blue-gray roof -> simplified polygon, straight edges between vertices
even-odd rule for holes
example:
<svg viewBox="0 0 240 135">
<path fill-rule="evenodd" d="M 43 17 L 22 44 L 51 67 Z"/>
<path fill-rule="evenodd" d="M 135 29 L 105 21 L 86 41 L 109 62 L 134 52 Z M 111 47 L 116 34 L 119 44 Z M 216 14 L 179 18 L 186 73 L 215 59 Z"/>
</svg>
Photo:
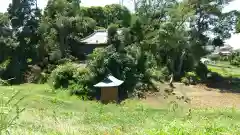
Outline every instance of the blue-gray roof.
<svg viewBox="0 0 240 135">
<path fill-rule="evenodd" d="M 95 85 L 93 86 L 96 87 L 100 87 L 98 88 L 105 87 L 117 87 L 121 85 L 121 83 L 122 85 L 124 81 L 118 79 L 113 76 L 108 76 L 107 78 Z"/>
<path fill-rule="evenodd" d="M 81 40 L 81 42 L 85 43 L 86 44 L 106 44 L 107 42 L 107 31 L 105 30 L 100 30 L 96 31 L 92 34 L 88 36 Z"/>
<path fill-rule="evenodd" d="M 107 30 L 105 29 L 101 29 L 103 30 L 97 30 L 92 34 L 82 39 L 81 42 L 87 44 L 107 44 L 108 34 Z M 122 30 L 118 30 L 118 33 L 122 32 L 120 31 Z"/>
</svg>

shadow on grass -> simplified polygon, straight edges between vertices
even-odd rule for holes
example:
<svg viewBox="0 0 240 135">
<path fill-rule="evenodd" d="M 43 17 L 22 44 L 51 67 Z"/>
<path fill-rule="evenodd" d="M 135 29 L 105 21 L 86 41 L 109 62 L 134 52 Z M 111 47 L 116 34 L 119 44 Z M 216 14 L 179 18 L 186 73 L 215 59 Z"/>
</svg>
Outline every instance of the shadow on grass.
<svg viewBox="0 0 240 135">
<path fill-rule="evenodd" d="M 224 77 L 220 77 L 222 78 L 217 81 L 210 81 L 206 83 L 206 86 L 210 88 L 218 89 L 222 92 L 224 93 L 227 92 L 236 93 L 240 93 L 240 78 Z"/>
</svg>

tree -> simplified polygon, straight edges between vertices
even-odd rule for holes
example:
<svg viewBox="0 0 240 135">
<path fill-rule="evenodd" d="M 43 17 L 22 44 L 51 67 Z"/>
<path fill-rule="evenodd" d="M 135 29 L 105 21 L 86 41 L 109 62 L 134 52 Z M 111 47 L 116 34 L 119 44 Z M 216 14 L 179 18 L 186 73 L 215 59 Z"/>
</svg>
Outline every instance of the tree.
<svg viewBox="0 0 240 135">
<path fill-rule="evenodd" d="M 102 27 L 106 27 L 104 28 L 108 27 L 107 13 L 106 12 L 103 7 L 93 7 L 85 8 L 87 7 L 83 7 L 82 6 L 81 10 L 80 14 L 81 13 L 85 16 L 89 17 L 93 19 L 97 22 L 97 26 Z"/>
<path fill-rule="evenodd" d="M 195 44 L 200 44 L 203 46 L 207 45 L 220 46 L 224 44 L 222 44 L 224 40 L 224 39 L 228 38 L 232 35 L 230 35 L 233 30 L 234 22 L 234 12 L 226 13 L 222 13 L 222 10 L 225 4 L 226 4 L 231 1 L 227 0 L 220 1 L 214 0 L 200 1 L 194 0 L 190 0 L 188 3 L 192 6 L 195 13 L 195 17 L 191 22 L 190 26 L 192 30 L 192 35 L 194 35 L 196 40 L 197 37 L 197 42 L 199 42 Z M 214 37 L 210 39 L 210 35 Z"/>
<path fill-rule="evenodd" d="M 35 6 L 36 2 L 35 0 L 25 0 L 21 1 L 13 1 L 9 6 L 8 10 L 8 14 L 4 17 L 2 18 L 6 18 L 1 22 L 1 29 L 5 30 L 6 33 L 1 37 L 2 39 L 0 44 L 4 47 L 2 47 L 1 50 L 5 51 L 3 56 L 1 59 L 3 60 L 10 59 L 10 62 L 6 70 L 2 75 L 4 79 L 13 78 L 15 78 L 14 82 L 22 82 L 24 79 L 24 72 L 26 71 L 28 64 L 30 61 L 34 63 L 34 62 L 38 61 L 38 42 L 39 40 L 37 32 L 38 25 L 39 19 L 40 21 L 41 15 L 40 10 Z"/>
<path fill-rule="evenodd" d="M 117 4 L 113 4 L 111 5 L 107 5 L 104 7 L 93 7 L 87 8 L 85 7 L 81 8 L 80 13 L 87 17 L 89 17 L 93 19 L 97 22 L 97 26 L 101 27 L 108 28 L 108 25 L 112 24 L 116 24 L 120 25 L 117 27 L 126 27 L 130 26 L 131 22 L 131 14 L 129 10 L 125 7 Z"/>
<path fill-rule="evenodd" d="M 74 41 L 78 42 L 81 38 L 86 36 L 90 34 L 94 29 L 96 25 L 96 22 L 92 19 L 88 17 L 84 17 L 79 14 L 80 9 L 79 4 L 79 2 L 75 0 L 50 0 L 47 5 L 47 6 L 44 11 L 45 13 L 42 20 L 40 27 L 40 33 L 42 36 L 42 45 L 45 46 L 43 50 L 49 54 L 53 57 L 52 60 L 58 60 L 69 56 L 70 42 Z"/>
<path fill-rule="evenodd" d="M 238 11 L 236 16 L 237 16 L 236 22 L 237 20 L 236 25 L 236 32 L 239 33 L 240 31 L 240 13 Z"/>
<path fill-rule="evenodd" d="M 147 49 L 151 51 L 159 62 L 158 61 L 158 66 L 167 65 L 172 77 L 170 84 L 173 82 L 173 78 L 178 79 L 186 72 L 191 69 L 197 64 L 198 64 L 201 57 L 207 54 L 206 46 L 210 45 L 215 46 L 219 46 L 225 38 L 229 37 L 232 24 L 232 21 L 228 18 L 232 18 L 231 14 L 224 14 L 220 11 L 225 3 L 213 0 L 202 1 L 194 0 L 181 1 L 181 2 L 173 0 L 172 1 L 158 0 L 140 0 L 138 4 L 137 13 L 144 25 L 144 32 L 145 34 L 144 39 L 147 44 Z M 211 38 L 213 34 L 214 38 Z"/>
</svg>

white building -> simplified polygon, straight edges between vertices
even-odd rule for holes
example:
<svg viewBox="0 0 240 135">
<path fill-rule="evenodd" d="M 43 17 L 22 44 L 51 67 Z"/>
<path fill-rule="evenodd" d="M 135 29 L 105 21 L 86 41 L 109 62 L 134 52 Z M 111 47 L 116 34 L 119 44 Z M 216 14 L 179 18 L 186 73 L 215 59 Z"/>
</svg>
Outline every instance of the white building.
<svg viewBox="0 0 240 135">
<path fill-rule="evenodd" d="M 224 46 L 216 48 L 214 52 L 212 54 L 218 55 L 216 54 L 221 55 L 222 55 L 226 56 L 232 54 L 233 50 L 233 47 L 229 45 L 224 45 Z"/>
</svg>

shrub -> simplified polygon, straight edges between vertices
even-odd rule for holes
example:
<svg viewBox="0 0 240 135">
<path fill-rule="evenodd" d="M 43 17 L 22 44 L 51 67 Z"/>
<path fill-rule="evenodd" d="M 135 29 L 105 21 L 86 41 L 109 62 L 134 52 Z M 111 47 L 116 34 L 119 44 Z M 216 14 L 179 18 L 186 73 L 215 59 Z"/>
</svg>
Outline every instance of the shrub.
<svg viewBox="0 0 240 135">
<path fill-rule="evenodd" d="M 238 56 L 239 57 L 235 57 L 230 63 L 231 65 L 236 66 L 240 66 L 240 57 Z"/>
<path fill-rule="evenodd" d="M 88 91 L 89 76 L 90 78 L 89 73 L 87 69 L 76 64 L 72 63 L 66 63 L 66 64 L 58 66 L 51 74 L 49 80 L 49 85 L 51 86 L 55 89 L 65 89 L 70 90 L 70 92 L 71 94 L 84 95 L 88 94 L 89 90 Z"/>
<path fill-rule="evenodd" d="M 192 72 L 188 72 L 184 75 L 186 76 L 182 78 L 181 81 L 183 83 L 187 85 L 193 85 L 197 84 L 200 80 L 200 78 L 195 74 L 197 73 Z"/>
<path fill-rule="evenodd" d="M 145 93 L 146 95 L 145 91 L 146 93 L 149 88 L 150 87 L 146 84 L 142 83 L 138 83 L 138 85 L 137 83 L 132 94 L 132 96 L 137 97 L 143 99 L 141 98 L 146 98 L 146 96 Z"/>
<path fill-rule="evenodd" d="M 229 61 L 229 57 L 227 56 L 221 56 L 220 59 L 220 61 Z"/>
<path fill-rule="evenodd" d="M 163 76 L 165 81 L 169 79 L 169 75 L 170 75 L 169 71 L 167 67 L 163 67 L 161 70 L 162 76 Z"/>
<path fill-rule="evenodd" d="M 38 83 L 42 84 L 46 83 L 49 77 L 49 74 L 42 72 L 41 72 L 38 82 Z"/>
<path fill-rule="evenodd" d="M 161 70 L 152 68 L 148 69 L 147 70 L 147 74 L 152 78 L 159 81 L 162 79 L 163 73 L 162 74 Z"/>
<path fill-rule="evenodd" d="M 72 73 L 78 69 L 70 63 L 66 63 L 68 64 L 58 66 L 55 70 L 54 69 L 50 76 L 49 82 L 50 86 L 51 86 L 55 89 L 63 88 L 67 88 L 69 83 L 70 82 L 68 81 L 73 79 L 73 74 L 75 73 Z"/>
<path fill-rule="evenodd" d="M 181 83 L 185 84 L 186 85 L 190 85 L 190 82 L 188 78 L 186 77 L 182 77 L 181 79 Z"/>
</svg>

